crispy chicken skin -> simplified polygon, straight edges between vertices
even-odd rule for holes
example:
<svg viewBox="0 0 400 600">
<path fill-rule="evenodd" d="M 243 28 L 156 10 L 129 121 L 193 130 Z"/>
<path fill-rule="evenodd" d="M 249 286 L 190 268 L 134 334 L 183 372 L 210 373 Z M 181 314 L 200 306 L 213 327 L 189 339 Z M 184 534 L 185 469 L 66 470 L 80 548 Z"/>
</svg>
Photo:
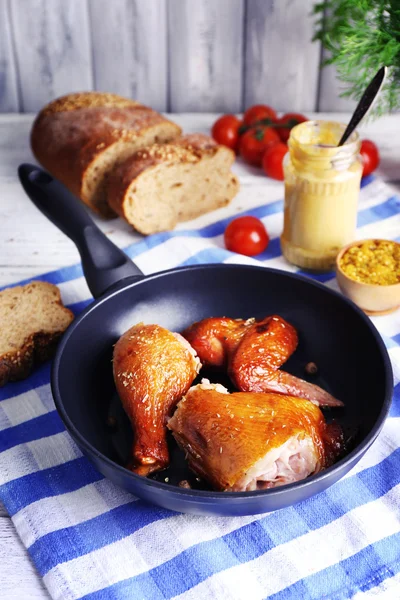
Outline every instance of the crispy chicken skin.
<svg viewBox="0 0 400 600">
<path fill-rule="evenodd" d="M 203 379 L 202 384 L 192 387 L 186 395 L 178 404 L 175 412 L 168 424 L 178 444 L 187 454 L 190 467 L 216 489 L 224 491 L 248 491 L 271 488 L 298 481 L 327 467 L 335 461 L 344 448 L 340 426 L 327 426 L 323 415 L 319 408 L 307 400 L 274 393 L 261 393 L 239 392 L 230 394 L 220 384 L 214 385 Z"/>
<path fill-rule="evenodd" d="M 305 398 L 319 406 L 342 406 L 343 403 L 318 386 L 305 381 L 281 370 L 280 367 L 286 362 L 296 349 L 298 342 L 297 332 L 292 325 L 276 314 L 259 321 L 252 319 L 245 320 L 224 318 L 209 318 L 193 324 L 182 333 L 196 351 L 204 366 L 225 368 L 234 384 L 240 391 L 259 392 L 273 392 Z"/>
<path fill-rule="evenodd" d="M 184 338 L 157 325 L 147 325 L 140 323 L 129 329 L 116 343 L 113 355 L 113 371 L 116 388 L 125 410 L 131 422 L 134 434 L 132 458 L 128 466 L 131 470 L 143 476 L 166 467 L 169 462 L 169 456 L 166 439 L 166 420 L 175 405 L 189 389 L 201 366 L 196 354 Z"/>
<path fill-rule="evenodd" d="M 208 318 L 201 321 L 194 323 L 183 332 L 182 334 L 195 349 L 199 357 L 202 356 L 201 362 L 204 367 L 215 367 L 226 368 L 230 358 L 234 353 L 238 345 L 253 323 L 254 319 L 245 320 L 222 317 Z"/>
</svg>

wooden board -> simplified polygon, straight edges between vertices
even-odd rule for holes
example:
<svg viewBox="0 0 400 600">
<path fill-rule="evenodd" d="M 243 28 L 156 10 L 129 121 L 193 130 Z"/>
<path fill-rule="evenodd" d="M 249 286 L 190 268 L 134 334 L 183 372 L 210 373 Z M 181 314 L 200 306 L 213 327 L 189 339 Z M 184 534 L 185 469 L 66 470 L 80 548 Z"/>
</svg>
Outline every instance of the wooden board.
<svg viewBox="0 0 400 600">
<path fill-rule="evenodd" d="M 310 0 L 297 1 L 293 0 L 247 0 L 245 71 L 245 85 L 244 102 L 246 107 L 256 103 L 267 103 L 280 111 L 301 112 L 312 111 L 316 109 L 320 55 L 320 42 L 312 42 L 314 20 L 310 14 L 314 1 Z"/>
<path fill-rule="evenodd" d="M 165 111 L 167 107 L 167 39 L 166 16 L 166 0 L 158 0 L 154 2 L 144 2 L 140 0 L 115 0 L 111 3 L 107 0 L 89 0 L 93 62 L 94 80 L 94 87 L 98 90 L 112 92 L 127 96 L 149 105 L 158 110 Z"/>
<path fill-rule="evenodd" d="M 6 0 L 0 0 L 0 112 L 18 112 L 19 108 L 15 60 L 12 47 L 11 32 L 11 22 L 9 12 L 9 6 Z"/>
<path fill-rule="evenodd" d="M 345 91 L 345 85 L 339 80 L 337 71 L 335 65 L 323 66 L 323 62 L 331 55 L 325 48 L 323 48 L 321 56 L 321 61 L 319 77 L 319 90 L 316 110 L 321 111 L 330 111 L 334 110 L 338 112 L 353 112 L 357 103 L 347 97 L 341 97 L 342 92 Z M 325 22 L 330 16 L 330 12 L 325 9 L 323 18 Z"/>
<path fill-rule="evenodd" d="M 322 67 L 320 75 L 320 90 L 317 108 L 318 111 L 324 111 L 329 112 L 333 110 L 340 112 L 353 112 L 357 103 L 358 102 L 346 97 L 344 98 L 339 95 L 346 89 L 344 85 L 338 78 L 336 68 L 332 65 Z M 325 51 L 323 55 L 325 57 Z"/>
<path fill-rule="evenodd" d="M 239 112 L 253 103 L 267 103 L 282 111 L 350 111 L 355 105 L 354 101 L 339 97 L 343 84 L 337 80 L 335 68 L 330 67 L 320 70 L 321 47 L 319 42 L 312 42 L 315 19 L 311 13 L 315 0 L 155 0 L 0 0 L 0 112 L 35 112 L 53 98 L 69 92 L 95 89 L 117 93 L 137 99 L 162 111 L 183 112 Z"/>
<path fill-rule="evenodd" d="M 170 0 L 168 17 L 169 69 L 170 110 L 174 112 L 187 111 L 200 111 L 239 112 L 242 107 L 243 26 L 244 0 L 217 1 L 212 0 Z"/>
<path fill-rule="evenodd" d="M 11 9 L 13 37 L 18 66 L 18 83 L 21 95 L 21 111 L 26 112 L 35 112 L 52 99 L 66 93 L 92 89 L 92 71 L 88 19 L 88 9 L 86 0 L 70 0 L 66 1 L 52 0 L 14 0 L 10 3 Z"/>
</svg>

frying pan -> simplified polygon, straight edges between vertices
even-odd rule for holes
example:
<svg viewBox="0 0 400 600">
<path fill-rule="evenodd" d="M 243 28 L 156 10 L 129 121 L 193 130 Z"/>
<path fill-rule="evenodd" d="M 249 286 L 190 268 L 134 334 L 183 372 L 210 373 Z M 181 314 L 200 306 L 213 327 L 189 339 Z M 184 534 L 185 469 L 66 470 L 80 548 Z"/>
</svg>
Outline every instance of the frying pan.
<svg viewBox="0 0 400 600">
<path fill-rule="evenodd" d="M 391 365 L 384 345 L 372 322 L 351 302 L 325 286 L 298 275 L 262 267 L 216 264 L 178 268 L 146 276 L 95 225 L 79 201 L 59 182 L 34 165 L 24 164 L 19 167 L 19 176 L 26 193 L 40 210 L 75 243 L 80 253 L 85 277 L 95 300 L 71 325 L 62 338 L 52 366 L 51 385 L 56 407 L 69 433 L 83 452 L 103 475 L 119 486 L 147 501 L 175 511 L 229 516 L 255 514 L 279 509 L 306 499 L 321 492 L 344 476 L 360 459 L 378 435 L 389 410 L 393 388 Z M 334 417 L 341 423 L 351 441 L 346 456 L 325 471 L 300 482 L 268 490 L 249 492 L 215 492 L 188 470 L 184 456 L 170 439 L 171 464 L 168 469 L 149 478 L 144 478 L 124 469 L 132 442 L 131 428 L 115 392 L 111 363 L 113 344 L 132 325 L 139 322 L 156 323 L 173 331 L 181 331 L 193 322 L 212 316 L 227 316 L 235 318 L 262 317 L 276 312 L 294 325 L 299 333 L 299 347 L 284 367 L 290 372 L 305 379 L 304 365 L 311 360 L 317 363 L 320 375 L 312 380 L 343 400 L 345 407 L 326 413 L 328 419 Z M 191 488 L 187 489 L 177 486 L 182 479 L 190 480 Z M 110 415 L 116 420 L 116 429 L 108 426 Z M 214 374 L 212 381 L 227 382 Z"/>
</svg>

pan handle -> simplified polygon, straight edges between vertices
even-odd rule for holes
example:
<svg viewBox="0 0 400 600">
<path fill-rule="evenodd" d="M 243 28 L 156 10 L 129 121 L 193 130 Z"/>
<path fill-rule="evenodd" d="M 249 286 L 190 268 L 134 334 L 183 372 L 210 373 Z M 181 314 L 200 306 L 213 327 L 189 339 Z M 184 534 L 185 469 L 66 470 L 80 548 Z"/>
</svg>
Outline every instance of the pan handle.
<svg viewBox="0 0 400 600">
<path fill-rule="evenodd" d="M 75 243 L 81 257 L 84 274 L 90 290 L 95 298 L 99 297 L 109 288 L 123 279 L 134 276 L 143 277 L 143 274 L 127 255 L 105 236 L 101 230 L 97 227 L 81 204 L 66 187 L 42 169 L 32 164 L 21 164 L 18 169 L 18 174 L 22 185 L 28 196 L 39 210 Z"/>
</svg>

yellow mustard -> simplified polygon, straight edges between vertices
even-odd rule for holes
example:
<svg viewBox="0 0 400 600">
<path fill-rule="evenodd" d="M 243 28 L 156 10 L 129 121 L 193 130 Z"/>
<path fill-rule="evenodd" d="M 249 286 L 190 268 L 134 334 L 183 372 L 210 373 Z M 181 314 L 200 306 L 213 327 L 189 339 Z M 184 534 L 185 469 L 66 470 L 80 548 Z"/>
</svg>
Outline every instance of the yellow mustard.
<svg viewBox="0 0 400 600">
<path fill-rule="evenodd" d="M 327 271 L 332 270 L 339 250 L 354 239 L 356 226 L 358 200 L 362 168 L 359 152 L 360 142 L 358 134 L 354 132 L 343 146 L 336 147 L 346 126 L 337 122 L 319 121 L 308 121 L 295 126 L 291 131 L 289 142 L 289 151 L 284 160 L 285 197 L 284 228 L 281 237 L 281 245 L 283 254 L 288 261 L 306 270 Z"/>
<path fill-rule="evenodd" d="M 381 285 L 392 285 L 400 282 L 400 244 L 389 240 L 367 240 L 351 247 L 345 251 L 339 262 L 339 266 L 344 273 L 353 280 L 368 284 Z"/>
</svg>

